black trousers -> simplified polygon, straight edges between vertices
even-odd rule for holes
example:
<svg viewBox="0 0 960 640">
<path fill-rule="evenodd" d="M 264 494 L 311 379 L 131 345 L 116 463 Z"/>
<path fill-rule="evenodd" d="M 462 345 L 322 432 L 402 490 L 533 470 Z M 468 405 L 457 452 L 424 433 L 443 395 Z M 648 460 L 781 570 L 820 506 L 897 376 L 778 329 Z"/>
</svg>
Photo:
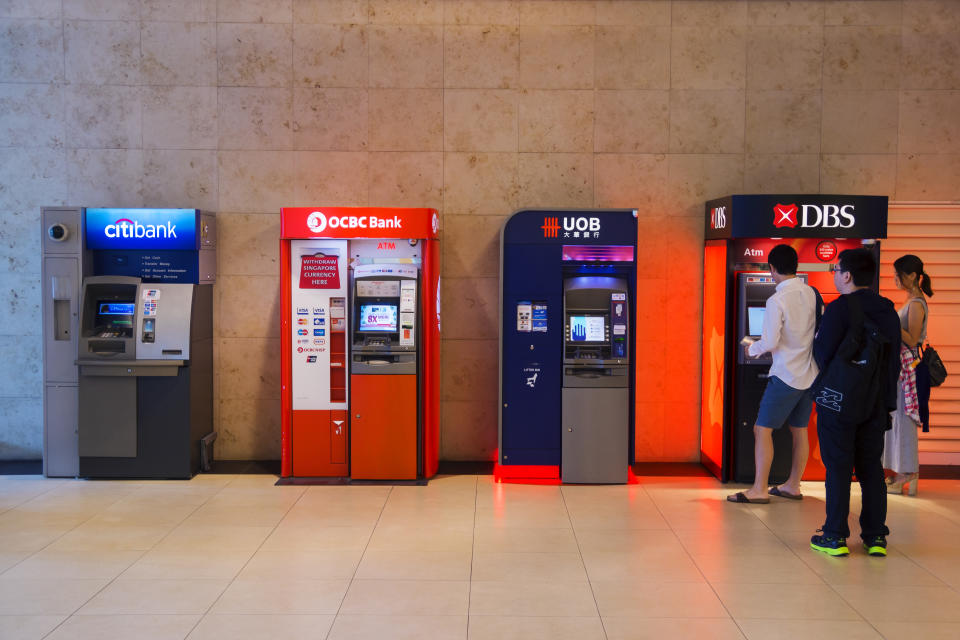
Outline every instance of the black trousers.
<svg viewBox="0 0 960 640">
<path fill-rule="evenodd" d="M 859 424 L 844 423 L 818 410 L 817 427 L 821 457 L 826 470 L 826 520 L 822 528 L 825 536 L 847 538 L 850 534 L 848 523 L 851 479 L 854 470 L 861 487 L 862 505 L 860 517 L 861 537 L 865 539 L 879 535 L 888 535 L 890 530 L 886 527 L 887 493 L 882 465 L 882 457 L 886 424 L 885 417 Z"/>
</svg>

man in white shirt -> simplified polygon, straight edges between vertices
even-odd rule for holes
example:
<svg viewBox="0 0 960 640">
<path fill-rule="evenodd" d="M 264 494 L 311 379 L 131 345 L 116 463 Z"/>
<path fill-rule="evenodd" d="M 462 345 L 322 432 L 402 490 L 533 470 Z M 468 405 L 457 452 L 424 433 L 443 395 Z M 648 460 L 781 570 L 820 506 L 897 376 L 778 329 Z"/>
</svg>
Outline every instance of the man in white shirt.
<svg viewBox="0 0 960 640">
<path fill-rule="evenodd" d="M 766 302 L 761 339 L 747 346 L 748 355 L 755 358 L 767 352 L 771 353 L 772 363 L 754 428 L 755 444 L 755 481 L 751 488 L 727 497 L 727 501 L 743 503 L 769 503 L 768 494 L 796 500 L 801 499 L 800 482 L 809 454 L 807 427 L 812 410 L 812 399 L 808 392 L 819 372 L 812 353 L 818 302 L 816 291 L 796 276 L 798 255 L 790 245 L 780 244 L 769 251 L 768 262 L 773 280 L 777 283 L 775 291 Z M 782 428 L 785 423 L 790 427 L 793 445 L 791 472 L 787 481 L 779 486 L 767 487 L 773 455 L 772 429 Z"/>
</svg>

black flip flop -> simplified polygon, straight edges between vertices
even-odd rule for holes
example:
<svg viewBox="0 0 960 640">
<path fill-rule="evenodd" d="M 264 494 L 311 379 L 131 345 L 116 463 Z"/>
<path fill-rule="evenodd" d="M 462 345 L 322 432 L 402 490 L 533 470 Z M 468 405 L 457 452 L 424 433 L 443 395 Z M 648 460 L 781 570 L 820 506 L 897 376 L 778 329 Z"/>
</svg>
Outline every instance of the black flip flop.
<svg viewBox="0 0 960 640">
<path fill-rule="evenodd" d="M 767 504 L 771 501 L 767 498 L 751 499 L 746 496 L 744 492 L 739 492 L 733 495 L 727 496 L 727 501 L 735 503 L 748 504 Z"/>
<path fill-rule="evenodd" d="M 769 488 L 768 493 L 771 495 L 788 499 L 793 500 L 802 500 L 804 495 L 800 494 L 796 494 L 781 490 L 778 486 L 774 486 Z"/>
</svg>

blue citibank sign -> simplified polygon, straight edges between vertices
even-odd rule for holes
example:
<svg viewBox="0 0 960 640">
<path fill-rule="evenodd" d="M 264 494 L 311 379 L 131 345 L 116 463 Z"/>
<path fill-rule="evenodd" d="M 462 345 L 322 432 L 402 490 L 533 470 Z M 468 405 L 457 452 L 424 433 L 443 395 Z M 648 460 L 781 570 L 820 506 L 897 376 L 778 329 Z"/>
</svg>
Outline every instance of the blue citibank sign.
<svg viewBox="0 0 960 640">
<path fill-rule="evenodd" d="M 162 209 L 88 208 L 86 212 L 85 230 L 87 248 L 94 250 L 135 250 L 139 249 L 156 250 L 199 250 L 199 238 L 200 212 L 196 209 Z"/>
</svg>

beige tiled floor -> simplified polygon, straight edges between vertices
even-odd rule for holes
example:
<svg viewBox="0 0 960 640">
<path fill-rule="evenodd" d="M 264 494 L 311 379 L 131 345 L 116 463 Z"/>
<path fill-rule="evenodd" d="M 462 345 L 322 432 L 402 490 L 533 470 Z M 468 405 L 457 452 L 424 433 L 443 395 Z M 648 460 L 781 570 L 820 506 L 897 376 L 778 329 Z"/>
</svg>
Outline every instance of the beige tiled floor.
<svg viewBox="0 0 960 640">
<path fill-rule="evenodd" d="M 849 558 L 831 558 L 809 551 L 808 540 L 823 518 L 823 484 L 806 483 L 804 502 L 777 500 L 768 505 L 731 505 L 722 499 L 734 489 L 707 478 L 641 478 L 638 485 L 602 487 L 495 484 L 489 476 L 437 477 L 426 486 L 274 486 L 274 476 L 203 475 L 188 482 L 93 482 L 0 476 L 0 639 L 54 639 L 194 640 L 301 639 L 626 640 L 671 638 L 776 639 L 958 638 L 960 628 L 960 481 L 924 481 L 919 498 L 892 497 L 889 505 L 890 556 L 871 559 L 855 546 Z"/>
</svg>

